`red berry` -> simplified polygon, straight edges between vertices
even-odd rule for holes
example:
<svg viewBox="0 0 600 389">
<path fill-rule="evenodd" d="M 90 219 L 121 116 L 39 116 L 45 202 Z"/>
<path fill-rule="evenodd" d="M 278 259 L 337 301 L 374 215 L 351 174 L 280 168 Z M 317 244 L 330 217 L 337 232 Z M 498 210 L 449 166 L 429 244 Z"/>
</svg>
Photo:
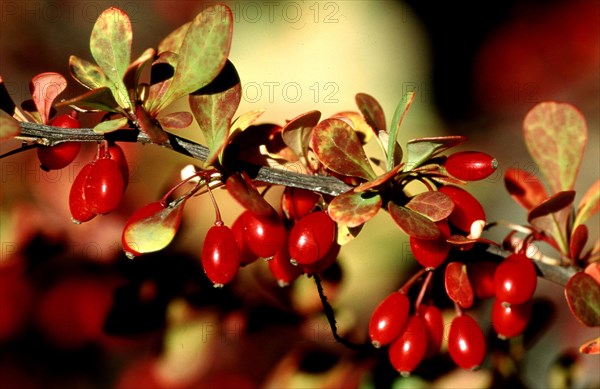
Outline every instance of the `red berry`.
<svg viewBox="0 0 600 389">
<path fill-rule="evenodd" d="M 497 333 L 499 338 L 504 339 L 511 338 L 521 334 L 527 326 L 531 317 L 532 309 L 532 299 L 522 304 L 514 304 L 506 307 L 500 300 L 496 299 L 494 302 L 492 309 L 492 324 L 494 329 Z"/>
<path fill-rule="evenodd" d="M 305 189 L 289 187 L 286 187 L 283 193 L 281 201 L 281 207 L 286 217 L 291 220 L 298 220 L 307 215 L 313 211 L 321 195 Z"/>
<path fill-rule="evenodd" d="M 537 276 L 535 268 L 531 260 L 523 254 L 512 254 L 503 260 L 498 266 L 495 272 L 494 278 L 495 292 L 496 298 L 502 302 L 509 304 L 521 304 L 526 302 L 531 299 L 535 291 L 537 283 Z"/>
<path fill-rule="evenodd" d="M 439 188 L 439 191 L 449 196 L 452 200 L 454 204 L 454 208 L 448 219 L 450 223 L 465 232 L 469 233 L 472 223 L 477 220 L 486 220 L 485 213 L 481 205 L 476 198 L 462 188 L 450 185 L 445 185 Z"/>
<path fill-rule="evenodd" d="M 459 366 L 465 369 L 473 370 L 479 367 L 484 362 L 486 350 L 485 338 L 481 329 L 475 320 L 465 314 L 454 318 L 450 326 L 448 337 L 448 350 L 453 361 Z"/>
<path fill-rule="evenodd" d="M 98 214 L 105 214 L 114 210 L 119 204 L 123 194 L 125 182 L 119 164 L 115 161 L 109 158 L 100 158 L 91 163 L 91 167 L 86 179 L 84 191 L 86 200 L 89 206 L 90 210 Z"/>
<path fill-rule="evenodd" d="M 287 236 L 287 232 L 280 218 L 276 213 L 269 217 L 262 217 L 254 215 L 250 211 L 246 211 L 238 217 L 243 218 L 243 227 L 246 243 L 251 251 L 258 257 L 269 258 L 274 256 L 277 251 L 284 247 Z"/>
<path fill-rule="evenodd" d="M 419 316 L 413 316 L 409 318 L 404 329 L 397 339 L 392 342 L 389 348 L 388 353 L 391 364 L 401 375 L 408 376 L 421 362 L 424 358 L 427 350 L 428 344 L 426 325 L 423 319 Z"/>
<path fill-rule="evenodd" d="M 409 238 L 411 250 L 415 259 L 423 266 L 429 269 L 434 269 L 440 266 L 448 256 L 451 246 L 446 240 L 450 235 L 450 230 L 446 220 L 443 220 L 436 223 L 441 232 L 439 237 L 431 240 L 427 239 L 422 239 L 411 237 Z"/>
<path fill-rule="evenodd" d="M 494 173 L 498 165 L 497 160 L 489 155 L 482 152 L 470 151 L 463 151 L 452 154 L 448 157 L 444 165 L 444 166 L 449 174 L 458 179 L 468 181 L 475 181 L 485 179 Z"/>
<path fill-rule="evenodd" d="M 336 242 L 334 242 L 329 251 L 323 258 L 311 264 L 306 265 L 302 266 L 303 272 L 309 275 L 316 273 L 320 273 L 326 270 L 334 264 L 341 250 L 341 246 Z"/>
<path fill-rule="evenodd" d="M 91 210 L 85 195 L 85 186 L 87 178 L 92 168 L 92 163 L 85 165 L 77 175 L 71 187 L 69 197 L 69 206 L 72 217 L 72 221 L 77 224 L 89 221 L 95 217 L 96 213 Z"/>
<path fill-rule="evenodd" d="M 236 275 L 240 265 L 240 260 L 239 249 L 235 240 L 235 236 L 229 227 L 222 225 L 215 225 L 210 228 L 207 233 L 203 245 L 201 259 L 204 270 L 207 276 L 213 283 L 215 287 L 221 287 L 230 282 Z"/>
<path fill-rule="evenodd" d="M 377 306 L 371 316 L 369 324 L 369 335 L 374 347 L 378 348 L 392 342 L 399 336 L 403 329 L 408 317 L 410 306 L 410 301 L 404 293 L 398 291 L 390 294 Z"/>
<path fill-rule="evenodd" d="M 495 296 L 494 275 L 498 265 L 495 262 L 483 260 L 467 264 L 468 269 L 467 273 L 475 295 L 478 299 L 487 299 Z"/>
<path fill-rule="evenodd" d="M 277 281 L 279 286 L 282 287 L 289 285 L 302 274 L 302 269 L 291 264 L 288 252 L 286 247 L 282 247 L 274 256 L 271 260 L 268 261 L 268 265 L 271 273 Z"/>
<path fill-rule="evenodd" d="M 47 171 L 61 169 L 69 165 L 77 156 L 81 148 L 81 142 L 64 142 L 53 146 L 41 146 L 37 148 L 37 154 L 41 164 L 41 168 Z M 77 118 L 77 111 L 74 111 L 70 114 L 65 114 L 57 117 L 49 124 L 53 126 L 64 128 L 79 128 L 80 124 Z"/>
<path fill-rule="evenodd" d="M 125 185 L 125 189 L 129 181 L 129 168 L 127 160 L 125 155 L 122 149 L 119 145 L 115 143 L 116 144 L 109 144 L 108 149 L 109 155 L 110 153 L 110 158 L 118 163 L 124 179 Z"/>
<path fill-rule="evenodd" d="M 318 211 L 310 214 L 297 221 L 290 232 L 288 242 L 288 247 L 291 258 L 296 263 L 303 265 L 313 264 L 326 256 L 336 239 L 336 226 L 334 222 L 325 211 Z"/>
<path fill-rule="evenodd" d="M 248 236 L 247 232 L 245 228 L 246 223 L 245 219 L 252 214 L 249 212 L 244 212 L 235 220 L 231 227 L 232 231 L 233 232 L 240 251 L 240 265 L 246 265 L 251 263 L 258 259 L 258 256 L 250 249 L 249 245 Z"/>
<path fill-rule="evenodd" d="M 418 307 L 417 315 L 421 317 L 424 321 L 427 332 L 427 350 L 425 354 L 425 358 L 429 358 L 437 354 L 440 350 L 444 334 L 444 326 L 442 314 L 438 308 L 434 305 L 427 305 L 423 304 Z"/>
</svg>

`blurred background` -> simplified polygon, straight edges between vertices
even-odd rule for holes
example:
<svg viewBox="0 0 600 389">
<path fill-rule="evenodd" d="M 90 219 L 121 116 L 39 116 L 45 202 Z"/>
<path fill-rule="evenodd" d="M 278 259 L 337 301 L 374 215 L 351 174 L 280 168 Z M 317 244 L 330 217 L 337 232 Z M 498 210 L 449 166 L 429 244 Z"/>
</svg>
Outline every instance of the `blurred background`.
<svg viewBox="0 0 600 389">
<path fill-rule="evenodd" d="M 583 326 L 570 316 L 560 287 L 540 280 L 537 328 L 525 342 L 529 348 L 509 380 L 492 373 L 492 365 L 503 353 L 489 355 L 483 369 L 474 373 L 457 370 L 445 353 L 423 364 L 412 378 L 400 379 L 387 363 L 386 351 L 360 354 L 334 343 L 311 278 L 300 278 L 291 287 L 279 288 L 262 261 L 241 269 L 233 284 L 214 291 L 198 264 L 204 234 L 213 222 L 214 211 L 205 195 L 188 202 L 178 238 L 163 252 L 129 261 L 122 254 L 120 240 L 123 224 L 134 210 L 159 198 L 179 180 L 179 172 L 190 160 L 157 147 L 123 144 L 130 166 L 130 185 L 118 210 L 79 226 L 71 223 L 67 199 L 75 174 L 93 157 L 95 146 L 87 145 L 74 163 L 61 171 L 42 172 L 34 151 L 2 159 L 0 197 L 0 388 L 76 388 L 343 387 L 483 387 L 497 386 L 554 387 L 565 370 L 573 376 L 572 387 L 593 387 L 599 383 L 598 356 L 573 356 L 573 350 L 599 333 Z M 355 110 L 354 95 L 361 92 L 374 96 L 384 108 L 388 125 L 397 103 L 406 92 L 415 91 L 417 96 L 404 122 L 399 138 L 401 146 L 414 137 L 467 134 L 469 141 L 460 148 L 484 151 L 499 159 L 498 174 L 467 187 L 483 204 L 489 221 L 502 219 L 525 224 L 526 214 L 503 189 L 502 172 L 513 166 L 537 173 L 522 140 L 521 123 L 528 110 L 542 100 L 566 101 L 578 107 L 588 120 L 589 140 L 577 185 L 578 199 L 600 175 L 599 145 L 600 99 L 600 6 L 597 0 L 493 1 L 476 4 L 408 0 L 404 1 L 226 1 L 234 14 L 234 32 L 230 58 L 242 79 L 243 95 L 238 113 L 266 107 L 260 122 L 280 124 L 314 108 L 326 117 L 342 111 Z M 90 61 L 89 36 L 97 16 L 110 5 L 126 10 L 132 20 L 134 58 L 213 2 L 191 1 L 0 1 L 0 73 L 15 103 L 30 99 L 29 80 L 40 72 L 53 71 L 68 76 L 68 56 L 73 54 Z M 359 237 L 343 247 L 335 270 L 324 276 L 326 292 L 335 309 L 340 331 L 357 342 L 365 342 L 369 315 L 382 298 L 400 286 L 416 269 L 406 239 L 383 212 L 365 226 Z M 223 191 L 216 193 L 225 222 L 231 225 L 242 209 Z M 483 301 L 471 311 L 485 330 L 489 330 L 490 305 Z M 196 126 L 178 132 L 180 136 L 203 142 Z M 598 215 L 589 222 L 591 242 L 599 237 Z M 64 98 L 77 96 L 83 90 L 71 79 Z M 19 146 L 18 141 L 1 142 L 0 154 Z M 276 207 L 282 191 L 272 190 L 267 197 Z M 490 238 L 501 240 L 508 230 L 490 231 Z M 91 125 L 96 118 L 82 114 L 82 125 Z M 169 109 L 175 111 L 188 108 L 183 100 Z"/>
</svg>

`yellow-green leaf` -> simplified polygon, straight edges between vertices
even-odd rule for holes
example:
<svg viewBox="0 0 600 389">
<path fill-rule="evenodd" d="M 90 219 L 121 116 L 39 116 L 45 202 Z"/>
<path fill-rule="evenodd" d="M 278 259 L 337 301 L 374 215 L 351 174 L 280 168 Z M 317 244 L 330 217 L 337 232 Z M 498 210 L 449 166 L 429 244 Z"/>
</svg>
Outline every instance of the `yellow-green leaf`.
<svg viewBox="0 0 600 389">
<path fill-rule="evenodd" d="M 581 200 L 577 210 L 576 218 L 574 224 L 574 228 L 584 223 L 588 220 L 600 210 L 600 180 L 597 180 L 588 190 L 584 195 Z"/>
<path fill-rule="evenodd" d="M 18 135 L 22 131 L 18 121 L 11 116 L 3 110 L 0 110 L 0 140 L 8 139 Z"/>
<path fill-rule="evenodd" d="M 122 117 L 115 119 L 101 122 L 94 127 L 93 131 L 97 133 L 107 133 L 112 132 L 125 127 L 127 125 L 128 119 L 125 117 Z"/>
<path fill-rule="evenodd" d="M 406 114 L 415 97 L 415 92 L 409 90 L 403 97 L 397 106 L 393 116 L 389 132 L 387 154 L 387 165 L 389 169 L 401 162 L 400 160 L 395 160 L 395 155 L 397 155 L 397 146 L 398 148 L 397 139 L 399 129 Z"/>
</svg>

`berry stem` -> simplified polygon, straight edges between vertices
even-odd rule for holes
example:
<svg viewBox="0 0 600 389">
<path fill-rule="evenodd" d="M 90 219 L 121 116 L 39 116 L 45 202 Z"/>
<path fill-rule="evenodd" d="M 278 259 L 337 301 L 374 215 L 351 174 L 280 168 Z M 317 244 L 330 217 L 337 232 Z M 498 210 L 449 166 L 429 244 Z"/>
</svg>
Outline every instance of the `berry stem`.
<svg viewBox="0 0 600 389">
<path fill-rule="evenodd" d="M 422 277 L 423 274 L 427 272 L 427 269 L 423 267 L 408 280 L 398 291 L 404 294 L 407 294 L 410 288 L 418 279 Z"/>
<path fill-rule="evenodd" d="M 221 226 L 224 224 L 222 220 L 219 208 L 215 198 L 210 187 L 210 182 L 209 180 L 211 172 L 209 171 L 204 173 L 204 178 L 206 183 L 206 187 L 209 195 L 211 199 L 213 206 L 215 210 L 215 223 L 213 223 L 217 226 Z"/>
<path fill-rule="evenodd" d="M 0 155 L 0 159 L 26 151 L 32 149 L 42 146 L 38 143 L 34 143 L 32 144 L 24 144 L 19 148 L 17 148 Z"/>
<path fill-rule="evenodd" d="M 428 289 L 428 287 L 433 276 L 433 270 L 429 270 L 426 277 L 421 287 L 421 289 L 415 303 L 415 311 L 417 311 L 422 301 L 425 294 Z"/>
<path fill-rule="evenodd" d="M 360 351 L 364 351 L 372 349 L 371 343 L 365 343 L 361 344 L 355 343 L 339 335 L 338 332 L 334 311 L 327 298 L 324 292 L 321 280 L 318 274 L 316 273 L 311 276 L 314 278 L 317 289 L 323 308 L 325 314 L 331 329 L 334 339 L 346 347 L 353 350 Z"/>
</svg>

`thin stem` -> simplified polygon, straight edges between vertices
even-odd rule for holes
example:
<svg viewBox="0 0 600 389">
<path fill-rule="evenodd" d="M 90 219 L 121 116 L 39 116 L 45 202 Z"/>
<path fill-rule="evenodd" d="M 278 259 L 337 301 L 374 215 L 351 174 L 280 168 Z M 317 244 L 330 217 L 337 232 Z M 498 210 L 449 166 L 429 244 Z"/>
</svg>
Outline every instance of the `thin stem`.
<svg viewBox="0 0 600 389">
<path fill-rule="evenodd" d="M 0 159 L 14 155 L 32 149 L 40 147 L 40 144 L 35 143 L 33 144 L 24 144 L 19 148 L 14 149 L 4 154 L 0 155 Z"/>
<path fill-rule="evenodd" d="M 210 177 L 210 172 L 205 172 L 205 178 L 207 190 L 213 205 L 215 212 L 215 223 L 213 223 L 217 226 L 221 226 L 225 223 L 223 223 L 220 211 L 218 205 L 210 187 L 209 179 Z"/>
<path fill-rule="evenodd" d="M 419 307 L 427 290 L 431 280 L 433 276 L 433 270 L 429 270 L 427 275 L 426 278 L 421 287 L 421 289 L 415 303 L 415 312 Z"/>
<path fill-rule="evenodd" d="M 327 298 L 324 292 L 321 280 L 319 276 L 316 273 L 311 276 L 314 278 L 317 289 L 323 308 L 323 310 L 330 326 L 333 336 L 335 340 L 343 345 L 348 348 L 359 351 L 363 351 L 371 348 L 371 344 L 367 343 L 359 344 L 353 342 L 339 335 L 336 321 L 334 311 L 332 307 L 329 303 Z"/>
<path fill-rule="evenodd" d="M 425 268 L 421 268 L 418 272 L 413 275 L 399 290 L 400 293 L 406 294 L 412 285 L 428 270 Z"/>
</svg>

